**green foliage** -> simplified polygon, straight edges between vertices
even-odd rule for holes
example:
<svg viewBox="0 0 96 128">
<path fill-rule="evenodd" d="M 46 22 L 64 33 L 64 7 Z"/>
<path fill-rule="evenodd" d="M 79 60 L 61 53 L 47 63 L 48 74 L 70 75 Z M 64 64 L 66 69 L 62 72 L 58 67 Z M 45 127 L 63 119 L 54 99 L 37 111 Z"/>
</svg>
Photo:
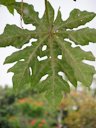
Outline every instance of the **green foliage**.
<svg viewBox="0 0 96 128">
<path fill-rule="evenodd" d="M 12 13 L 13 15 L 14 11 L 14 8 L 15 0 L 0 0 L 0 4 L 3 5 L 7 6 L 7 7 L 11 14 Z"/>
<path fill-rule="evenodd" d="M 23 98 L 19 99 L 15 106 L 15 108 L 18 112 L 18 109 L 21 113 L 22 111 L 22 114 L 27 115 L 30 117 L 36 118 L 37 117 L 43 116 L 44 107 L 43 109 L 42 105 L 43 107 L 43 102 L 31 100 L 33 99 L 30 97 L 26 98 Z"/>
<path fill-rule="evenodd" d="M 46 117 L 44 104 L 40 99 L 37 95 L 35 99 L 35 97 L 36 93 L 35 95 L 29 90 L 25 90 L 25 92 L 22 92 L 17 95 L 19 96 L 13 95 L 15 94 L 11 91 L 14 89 L 8 88 L 3 88 L 5 89 L 0 88 L 0 128 L 35 128 L 39 127 L 44 128 L 48 128 L 48 125 Z M 38 97 L 38 100 L 36 100 L 37 98 Z M 26 93 L 28 94 L 25 94 Z"/>
<path fill-rule="evenodd" d="M 96 128 L 96 122 L 95 124 L 96 120 L 96 99 L 93 98 L 95 97 L 90 96 L 89 92 L 87 93 L 78 93 L 75 92 L 73 93 L 74 95 L 71 94 L 70 97 L 71 100 L 68 99 L 70 98 L 67 98 L 67 102 L 69 100 L 69 105 L 67 105 L 67 107 L 69 106 L 73 107 L 71 106 L 77 106 L 78 108 L 79 109 L 75 111 L 73 110 L 69 111 L 69 113 L 67 117 L 64 121 L 68 126 L 68 128 Z M 77 100 L 77 104 L 76 102 Z"/>
<path fill-rule="evenodd" d="M 8 25 L 5 27 L 5 31 L 2 37 L 1 38 L 0 42 L 0 46 L 5 47 L 6 47 L 6 43 L 8 47 L 9 46 L 11 46 L 9 45 L 16 47 L 17 48 L 21 48 L 24 44 L 29 43 L 27 42 L 31 39 L 30 38 L 34 37 L 34 32 L 26 30 L 22 30 L 22 29 L 14 25 Z"/>
<path fill-rule="evenodd" d="M 10 126 L 8 122 L 8 116 L 10 116 L 16 113 L 13 111 L 13 107 L 11 106 L 15 101 L 15 97 L 13 93 L 12 94 L 12 89 L 7 88 L 3 89 L 0 87 L 0 128 L 10 128 Z"/>
<path fill-rule="evenodd" d="M 10 56 L 6 58 L 5 63 L 11 63 L 16 62 L 16 63 L 13 67 L 9 69 L 9 72 L 14 72 L 13 81 L 14 88 L 18 91 L 23 88 L 28 84 L 34 89 L 40 92 L 44 92 L 45 95 L 49 102 L 54 104 L 59 103 L 62 97 L 64 92 L 68 92 L 70 91 L 70 87 L 69 82 L 75 86 L 76 88 L 77 84 L 77 81 L 80 81 L 84 85 L 88 87 L 89 87 L 92 81 L 93 73 L 94 75 L 95 71 L 93 67 L 84 63 L 83 60 L 87 60 L 94 61 L 94 57 L 91 52 L 86 52 L 82 50 L 78 45 L 74 48 L 72 46 L 72 40 L 76 45 L 80 44 L 81 45 L 88 45 L 90 41 L 92 42 L 96 42 L 96 30 L 94 29 L 86 28 L 75 30 L 73 30 L 73 28 L 77 28 L 82 25 L 84 25 L 88 22 L 92 20 L 96 15 L 96 14 L 92 12 L 82 11 L 78 10 L 80 9 L 75 9 L 71 12 L 69 17 L 67 20 L 63 21 L 61 17 L 61 13 L 58 9 L 58 14 L 56 19 L 54 19 L 54 11 L 50 3 L 45 0 L 45 11 L 43 16 L 41 19 L 38 17 L 38 13 L 34 11 L 34 7 L 25 3 L 23 3 L 23 18 L 25 23 L 28 24 L 32 24 L 37 27 L 34 31 L 30 31 L 28 30 L 22 29 L 14 25 L 7 25 L 4 32 L 0 37 L 0 47 L 13 46 L 19 49 L 20 50 L 14 53 Z M 38 39 L 34 42 L 32 42 L 32 45 L 28 47 L 21 49 L 23 45 L 28 43 L 32 38 Z M 21 3 L 15 3 L 15 6 L 14 6 L 18 13 L 22 15 L 21 8 Z M 45 56 L 48 58 L 39 62 L 38 57 L 44 57 Z M 59 72 L 63 72 L 66 77 L 66 79 L 62 77 L 58 74 Z M 42 52 L 43 45 L 47 45 L 47 49 L 43 51 Z M 41 80 L 41 78 L 46 75 L 48 76 L 45 80 Z M 63 55 L 61 59 L 58 58 L 59 55 Z M 66 39 L 70 39 L 68 40 L 66 42 Z"/>
<path fill-rule="evenodd" d="M 37 95 L 38 94 L 33 95 L 30 90 L 25 90 L 27 91 L 18 94 L 18 96 L 14 95 L 11 88 L 6 88 L 4 89 L 0 88 L 0 128 L 44 128 L 55 128 L 60 124 L 61 124 L 63 128 L 65 126 L 69 128 L 96 128 L 96 100 L 91 94 L 89 91 L 85 91 L 83 90 L 82 92 L 72 91 L 61 100 L 63 101 L 59 104 L 61 105 L 53 111 L 50 109 L 49 111 L 49 107 L 45 100 Z"/>
</svg>

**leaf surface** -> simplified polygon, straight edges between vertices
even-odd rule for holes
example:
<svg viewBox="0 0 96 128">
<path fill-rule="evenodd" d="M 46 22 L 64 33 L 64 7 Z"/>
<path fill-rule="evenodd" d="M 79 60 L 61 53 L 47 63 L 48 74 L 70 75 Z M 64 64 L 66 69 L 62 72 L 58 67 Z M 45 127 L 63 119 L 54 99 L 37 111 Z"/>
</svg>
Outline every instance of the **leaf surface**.
<svg viewBox="0 0 96 128">
<path fill-rule="evenodd" d="M 25 3 L 23 3 L 23 9 L 21 12 L 21 3 L 15 3 L 14 7 L 20 15 L 23 15 L 24 22 L 27 24 L 31 24 L 32 23 L 34 25 L 38 25 L 40 21 L 39 17 L 38 16 L 38 12 L 36 12 L 34 11 L 34 7 L 31 5 L 29 5 Z"/>
<path fill-rule="evenodd" d="M 90 41 L 91 42 L 95 43 L 96 41 L 96 36 L 95 32 L 96 34 L 96 29 L 86 28 L 84 28 L 79 30 L 68 32 L 69 36 L 69 39 L 73 41 L 74 42 L 76 43 L 74 44 L 81 45 L 88 45 Z"/>
<path fill-rule="evenodd" d="M 12 13 L 13 15 L 14 11 L 14 8 L 15 0 L 0 0 L 0 4 L 3 5 L 7 6 L 7 7 L 11 14 Z"/>
<path fill-rule="evenodd" d="M 80 9 L 73 9 L 75 10 L 71 11 L 69 18 L 60 25 L 59 28 L 63 27 L 67 29 L 77 28 L 78 27 L 85 24 L 93 19 L 96 15 L 96 14 L 92 12 L 82 11 L 78 10 Z"/>
<path fill-rule="evenodd" d="M 5 27 L 4 34 L 0 35 L 0 47 L 13 46 L 17 48 L 21 48 L 24 44 L 28 43 L 30 39 L 35 37 L 35 32 L 30 31 L 28 30 L 24 30 L 20 28 L 15 25 L 8 25 Z"/>
</svg>

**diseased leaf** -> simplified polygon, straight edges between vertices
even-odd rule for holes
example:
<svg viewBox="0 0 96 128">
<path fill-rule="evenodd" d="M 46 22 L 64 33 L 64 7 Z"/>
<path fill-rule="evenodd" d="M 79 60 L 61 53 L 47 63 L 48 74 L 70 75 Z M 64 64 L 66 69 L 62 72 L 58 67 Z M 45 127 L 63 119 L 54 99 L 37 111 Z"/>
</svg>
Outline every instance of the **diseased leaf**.
<svg viewBox="0 0 96 128">
<path fill-rule="evenodd" d="M 70 40 L 74 42 L 75 44 L 80 45 L 85 45 L 92 41 L 92 42 L 96 43 L 96 30 L 94 29 L 86 28 L 75 30 L 73 30 L 73 29 L 85 24 L 90 21 L 94 18 L 96 14 L 91 12 L 83 11 L 77 10 L 79 9 L 74 9 L 70 14 L 69 18 L 65 21 L 62 20 L 62 17 L 59 9 L 57 17 L 58 18 L 54 19 L 54 10 L 53 8 L 47 0 L 45 0 L 45 11 L 43 17 L 40 19 L 37 12 L 35 12 L 33 6 L 25 3 L 22 5 L 24 6 L 23 15 L 24 22 L 28 24 L 32 24 L 36 26 L 36 30 L 35 31 L 31 31 L 19 28 L 14 25 L 10 25 L 6 27 L 4 32 L 0 37 L 0 47 L 13 46 L 20 49 L 16 52 L 6 58 L 5 63 L 11 63 L 16 62 L 16 64 L 10 69 L 8 70 L 14 73 L 13 80 L 13 85 L 15 89 L 15 90 L 19 90 L 23 88 L 27 83 L 31 85 L 32 88 L 40 92 L 40 93 L 44 93 L 46 97 L 49 101 L 51 103 L 56 104 L 60 102 L 64 92 L 68 92 L 70 91 L 70 87 L 69 83 L 70 83 L 74 86 L 77 87 L 77 81 L 79 81 L 85 86 L 89 87 L 91 84 L 93 75 L 95 71 L 93 67 L 89 65 L 84 63 L 83 60 L 85 60 L 94 61 L 94 57 L 91 52 L 86 52 L 82 50 L 78 45 L 74 49 L 71 45 Z M 29 42 L 31 38 L 34 38 L 38 40 L 34 42 L 32 42 L 32 45 L 27 47 L 23 49 L 21 49 L 21 47 Z M 15 6 L 16 10 L 21 14 L 20 7 L 20 3 L 16 3 Z M 62 72 L 65 76 L 65 77 L 60 76 L 58 72 Z M 46 47 L 45 51 L 41 49 L 45 46 L 47 46 Z M 69 39 L 69 42 L 64 40 L 66 40 L 66 38 Z M 41 58 L 45 56 L 45 59 Z M 58 57 L 61 56 L 61 58 Z"/>
</svg>

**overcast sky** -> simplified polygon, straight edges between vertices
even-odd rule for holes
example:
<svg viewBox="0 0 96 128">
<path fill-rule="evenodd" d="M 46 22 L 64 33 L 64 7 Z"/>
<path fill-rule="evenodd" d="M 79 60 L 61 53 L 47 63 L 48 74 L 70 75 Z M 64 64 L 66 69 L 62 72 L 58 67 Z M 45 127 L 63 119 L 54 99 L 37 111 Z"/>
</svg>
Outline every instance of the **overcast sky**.
<svg viewBox="0 0 96 128">
<path fill-rule="evenodd" d="M 64 19 L 68 18 L 69 14 L 70 11 L 75 8 L 79 8 L 81 10 L 86 10 L 92 12 L 96 12 L 96 0 L 77 0 L 77 2 L 75 2 L 72 0 L 49 0 L 55 10 L 55 16 L 56 16 L 58 8 L 60 7 L 60 9 L 62 13 L 62 18 Z M 12 77 L 13 73 L 7 73 L 7 69 L 13 65 L 3 65 L 3 63 L 6 57 L 7 56 L 9 55 L 16 50 L 16 49 L 12 47 L 8 47 L 6 48 L 0 48 L 0 85 L 5 86 L 7 84 L 11 86 L 12 86 Z M 14 16 L 10 14 L 8 10 L 4 6 L 0 6 L 0 34 L 2 34 L 7 23 L 8 24 L 15 24 L 20 27 L 20 17 L 16 12 L 16 10 Z M 44 0 L 24 0 L 24 2 L 29 2 L 27 3 L 33 4 L 36 11 L 39 11 L 39 15 L 41 18 L 44 12 L 45 7 L 44 6 Z M 86 47 L 83 47 L 84 50 L 89 51 L 90 49 L 96 58 L 96 44 L 90 43 L 90 45 Z M 92 28 L 96 28 L 96 18 L 94 18 L 94 20 L 89 23 L 85 25 L 88 26 Z M 33 29 L 32 25 L 24 25 L 23 23 L 23 27 L 29 29 Z M 96 62 L 91 63 L 96 67 Z M 19 1 L 21 0 L 16 0 Z"/>
</svg>

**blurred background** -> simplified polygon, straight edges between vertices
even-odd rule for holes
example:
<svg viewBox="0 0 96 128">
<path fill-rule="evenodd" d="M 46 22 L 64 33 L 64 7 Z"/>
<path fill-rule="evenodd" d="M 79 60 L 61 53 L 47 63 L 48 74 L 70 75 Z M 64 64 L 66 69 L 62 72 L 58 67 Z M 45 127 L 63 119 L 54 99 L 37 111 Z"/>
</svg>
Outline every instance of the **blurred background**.
<svg viewBox="0 0 96 128">
<path fill-rule="evenodd" d="M 4 88 L 0 87 L 0 128 L 96 128 L 96 90 L 87 90 L 86 88 L 82 88 L 82 90 L 78 90 L 78 91 L 74 89 L 71 90 L 70 94 L 64 94 L 64 96 L 59 106 L 51 106 L 46 100 L 43 95 L 37 95 L 37 93 L 36 92 L 32 90 L 27 88 L 23 90 L 20 93 L 16 94 L 15 95 L 13 89 L 7 86 Z"/>
</svg>

